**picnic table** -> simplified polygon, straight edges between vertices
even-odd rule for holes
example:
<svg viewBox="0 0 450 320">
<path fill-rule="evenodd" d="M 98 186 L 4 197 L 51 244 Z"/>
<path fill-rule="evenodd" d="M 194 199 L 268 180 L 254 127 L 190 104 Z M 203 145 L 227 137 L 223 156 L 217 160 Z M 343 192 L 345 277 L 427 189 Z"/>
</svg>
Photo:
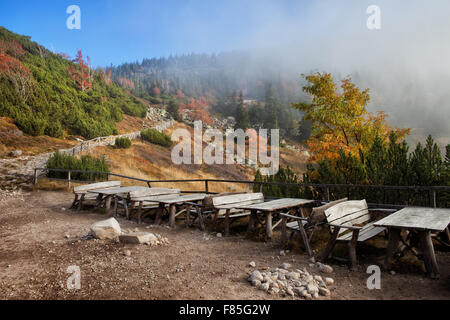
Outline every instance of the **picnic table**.
<svg viewBox="0 0 450 320">
<path fill-rule="evenodd" d="M 407 247 L 411 246 L 402 239 L 401 234 L 401 230 L 407 230 L 411 233 L 417 233 L 419 238 L 419 244 L 423 254 L 423 259 L 427 273 L 432 278 L 439 278 L 439 271 L 437 263 L 433 244 L 431 236 L 431 232 L 443 232 L 448 231 L 448 226 L 450 223 L 450 209 L 445 209 L 418 207 L 406 207 L 373 224 L 373 225 L 388 228 L 389 234 L 389 239 L 385 262 L 384 261 L 385 268 L 389 270 L 395 253 L 399 246 L 400 241 L 405 243 Z"/>
<path fill-rule="evenodd" d="M 159 205 L 157 216 L 155 220 L 155 224 L 159 224 L 161 220 L 161 216 L 164 208 L 167 204 L 169 207 L 169 226 L 172 227 L 175 225 L 175 220 L 178 215 L 186 211 L 186 225 L 189 225 L 190 213 L 193 205 L 189 202 L 195 202 L 202 201 L 207 195 L 202 193 L 203 194 L 173 195 L 158 196 L 146 198 L 150 201 L 158 203 Z M 185 208 L 176 214 L 176 206 L 184 204 Z"/>
<path fill-rule="evenodd" d="M 300 210 L 300 213 L 303 217 L 303 207 L 307 204 L 315 203 L 315 200 L 302 199 L 290 198 L 284 198 L 260 203 L 245 205 L 239 205 L 236 207 L 237 209 L 248 210 L 251 212 L 248 231 L 254 230 L 257 219 L 258 212 L 265 213 L 266 231 L 266 240 L 271 241 L 273 234 L 273 229 L 282 221 L 281 219 L 273 226 L 272 224 L 273 216 L 278 213 L 282 211 L 286 211 L 290 212 L 296 210 Z"/>
<path fill-rule="evenodd" d="M 105 203 L 105 208 L 109 213 L 111 206 L 111 202 L 112 198 L 118 195 L 122 196 L 127 195 L 132 192 L 139 190 L 148 189 L 148 187 L 140 186 L 130 186 L 126 187 L 122 187 L 110 188 L 90 190 L 87 192 L 92 193 L 94 193 L 99 195 L 97 199 L 97 206 L 99 206 L 103 200 Z"/>
</svg>

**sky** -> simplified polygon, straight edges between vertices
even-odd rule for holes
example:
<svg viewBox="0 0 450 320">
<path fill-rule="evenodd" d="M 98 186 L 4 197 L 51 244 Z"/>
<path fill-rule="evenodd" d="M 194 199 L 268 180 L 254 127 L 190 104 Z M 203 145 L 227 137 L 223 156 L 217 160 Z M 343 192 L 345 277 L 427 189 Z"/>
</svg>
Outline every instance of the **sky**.
<svg viewBox="0 0 450 320">
<path fill-rule="evenodd" d="M 106 66 L 138 61 L 148 58 L 190 53 L 216 53 L 224 51 L 243 50 L 253 52 L 260 64 L 275 63 L 282 69 L 297 72 L 326 71 L 344 77 L 351 74 L 359 86 L 371 88 L 372 100 L 369 111 L 385 110 L 394 125 L 412 127 L 421 135 L 433 134 L 443 143 L 450 143 L 450 46 L 450 1 L 446 0 L 280 0 L 103 0 L 30 0 L 12 1 L 0 0 L 0 24 L 14 32 L 27 35 L 54 52 L 63 52 L 73 57 L 78 49 L 82 49 L 84 55 L 89 55 L 94 66 Z M 81 30 L 68 30 L 66 7 L 77 4 L 81 10 Z M 367 29 L 367 19 L 371 16 L 366 11 L 371 4 L 380 7 L 381 30 Z"/>
</svg>

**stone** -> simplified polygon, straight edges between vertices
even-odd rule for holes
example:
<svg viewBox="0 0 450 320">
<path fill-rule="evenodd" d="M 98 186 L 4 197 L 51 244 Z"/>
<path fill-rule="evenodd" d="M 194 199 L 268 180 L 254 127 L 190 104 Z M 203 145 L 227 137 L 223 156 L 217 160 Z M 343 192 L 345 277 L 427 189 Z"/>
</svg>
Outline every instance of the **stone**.
<svg viewBox="0 0 450 320">
<path fill-rule="evenodd" d="M 109 219 L 100 221 L 95 223 L 91 225 L 90 229 L 94 237 L 101 240 L 108 239 L 114 240 L 114 239 L 118 238 L 121 233 L 121 229 L 119 224 L 115 218 L 111 218 Z"/>
<path fill-rule="evenodd" d="M 265 282 L 267 283 L 262 283 L 259 287 L 260 290 L 267 292 L 269 289 L 269 283 Z"/>
<path fill-rule="evenodd" d="M 312 297 L 312 298 L 316 299 L 319 298 L 319 292 L 318 294 L 317 292 L 313 294 Z"/>
<path fill-rule="evenodd" d="M 329 297 L 331 294 L 330 290 L 326 288 L 320 287 L 319 290 L 319 294 L 326 297 Z"/>
<path fill-rule="evenodd" d="M 291 296 L 295 296 L 295 294 L 291 287 L 289 286 L 288 286 L 285 291 L 286 293 L 287 294 Z"/>
<path fill-rule="evenodd" d="M 256 267 L 256 263 L 253 261 L 252 260 L 249 264 L 249 266 L 253 268 Z"/>
<path fill-rule="evenodd" d="M 283 263 L 280 268 L 286 270 L 290 268 L 291 266 L 291 264 L 287 263 Z"/>
<path fill-rule="evenodd" d="M 317 275 L 313 277 L 315 281 L 319 282 L 323 282 L 323 280 L 321 276 Z"/>
<path fill-rule="evenodd" d="M 312 300 L 313 299 L 312 295 L 311 295 L 307 293 L 305 293 L 303 297 L 307 300 Z"/>
<path fill-rule="evenodd" d="M 269 293 L 274 294 L 278 294 L 280 291 L 280 289 L 276 287 L 272 287 L 269 292 Z"/>
<path fill-rule="evenodd" d="M 24 153 L 20 150 L 14 150 L 10 152 L 9 155 L 13 157 L 18 157 L 22 155 Z"/>
<path fill-rule="evenodd" d="M 263 276 L 261 274 L 258 270 L 254 270 L 250 275 L 249 277 L 249 281 L 251 281 L 251 282 L 255 280 L 263 281 Z"/>
<path fill-rule="evenodd" d="M 221 238 L 222 236 L 222 234 L 221 233 L 217 233 L 216 236 L 216 237 Z"/>
<path fill-rule="evenodd" d="M 325 279 L 325 283 L 328 287 L 329 286 L 334 284 L 334 279 L 329 277 L 326 277 Z"/>
<path fill-rule="evenodd" d="M 123 254 L 126 256 L 131 256 L 131 251 L 129 250 L 125 250 Z"/>
<path fill-rule="evenodd" d="M 310 257 L 308 260 L 309 262 L 313 264 L 317 262 L 316 261 L 314 257 Z"/>
<path fill-rule="evenodd" d="M 279 252 L 279 256 L 285 256 L 286 254 L 284 250 L 282 250 Z"/>
<path fill-rule="evenodd" d="M 252 282 L 252 286 L 257 287 L 257 288 L 261 285 L 261 281 L 257 280 L 253 280 Z"/>
<path fill-rule="evenodd" d="M 319 288 L 315 285 L 311 284 L 309 284 L 308 283 L 307 288 L 308 293 L 312 295 L 319 292 Z"/>
<path fill-rule="evenodd" d="M 317 265 L 319 269 L 319 271 L 320 271 L 324 273 L 333 273 L 333 268 L 330 266 L 325 264 L 319 263 L 317 263 Z"/>
<path fill-rule="evenodd" d="M 143 243 L 152 244 L 158 244 L 159 242 L 157 237 L 155 234 L 147 232 L 131 232 L 133 233 L 123 234 L 119 236 L 119 239 L 121 243 L 134 244 L 145 244 Z"/>
</svg>

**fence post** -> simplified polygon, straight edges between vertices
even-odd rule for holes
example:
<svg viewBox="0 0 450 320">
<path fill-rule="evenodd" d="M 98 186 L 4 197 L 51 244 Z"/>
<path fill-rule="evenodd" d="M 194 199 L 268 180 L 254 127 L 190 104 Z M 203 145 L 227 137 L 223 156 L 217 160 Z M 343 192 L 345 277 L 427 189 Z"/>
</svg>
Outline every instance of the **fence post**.
<svg viewBox="0 0 450 320">
<path fill-rule="evenodd" d="M 437 206 L 436 197 L 436 190 L 432 189 L 430 189 L 430 206 L 434 208 L 438 207 Z"/>
<path fill-rule="evenodd" d="M 326 201 L 329 202 L 330 202 L 330 190 L 328 185 L 326 188 Z"/>
<path fill-rule="evenodd" d="M 71 184 L 71 171 L 68 171 L 68 189 L 70 192 Z"/>
<path fill-rule="evenodd" d="M 205 181 L 205 193 L 208 194 L 209 192 L 209 184 L 207 178 Z"/>
<path fill-rule="evenodd" d="M 259 192 L 262 193 L 263 193 L 263 185 L 261 182 L 259 185 Z"/>
<path fill-rule="evenodd" d="M 37 183 L 37 177 L 38 179 L 37 174 L 37 168 L 35 168 L 34 171 L 34 175 L 33 184 L 36 185 Z"/>
</svg>

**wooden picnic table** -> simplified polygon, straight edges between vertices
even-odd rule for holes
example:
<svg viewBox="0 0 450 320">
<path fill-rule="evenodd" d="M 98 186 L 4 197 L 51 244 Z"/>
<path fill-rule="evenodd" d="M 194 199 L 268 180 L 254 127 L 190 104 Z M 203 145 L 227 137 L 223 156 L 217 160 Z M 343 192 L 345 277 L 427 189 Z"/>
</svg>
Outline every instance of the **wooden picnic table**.
<svg viewBox="0 0 450 320">
<path fill-rule="evenodd" d="M 104 199 L 105 203 L 105 209 L 106 209 L 108 213 L 111 207 L 111 201 L 114 196 L 121 195 L 121 196 L 129 194 L 131 192 L 144 189 L 148 189 L 148 187 L 140 186 L 130 186 L 126 187 L 122 187 L 110 188 L 100 189 L 90 190 L 87 192 L 98 194 L 99 196 L 97 200 L 97 207 Z"/>
<path fill-rule="evenodd" d="M 155 218 L 155 224 L 159 224 L 161 220 L 161 216 L 164 208 L 167 204 L 169 207 L 169 226 L 172 227 L 175 225 L 175 219 L 177 215 L 182 213 L 182 212 L 186 211 L 187 224 L 189 223 L 189 219 L 190 211 L 192 208 L 192 204 L 189 204 L 189 202 L 193 202 L 202 201 L 206 196 L 206 194 L 196 194 L 180 195 L 177 194 L 173 195 L 169 195 L 150 197 L 145 198 L 148 200 L 159 204 L 156 220 Z M 185 208 L 176 214 L 176 206 L 185 204 Z"/>
<path fill-rule="evenodd" d="M 248 231 L 250 231 L 254 229 L 257 218 L 257 213 L 260 212 L 265 214 L 266 228 L 266 240 L 271 241 L 273 234 L 273 230 L 281 221 L 277 222 L 273 227 L 272 224 L 273 216 L 278 213 L 282 211 L 287 211 L 289 212 L 298 209 L 302 210 L 304 206 L 307 204 L 315 203 L 315 200 L 302 199 L 290 198 L 284 198 L 270 201 L 247 205 L 243 205 L 239 204 L 236 208 L 239 209 L 248 210 L 251 212 Z M 303 215 L 303 213 L 301 210 L 300 214 Z"/>
<path fill-rule="evenodd" d="M 443 232 L 448 231 L 448 227 L 450 223 L 450 209 L 445 209 L 418 207 L 406 207 L 373 224 L 373 225 L 388 228 L 389 234 L 389 239 L 385 262 L 384 261 L 385 268 L 389 270 L 395 253 L 399 246 L 400 241 L 404 242 L 401 237 L 401 230 L 407 230 L 413 232 L 418 233 L 420 248 L 423 253 L 423 258 L 427 274 L 432 278 L 439 278 L 439 271 L 437 263 L 433 244 L 431 236 L 431 232 Z"/>
</svg>

